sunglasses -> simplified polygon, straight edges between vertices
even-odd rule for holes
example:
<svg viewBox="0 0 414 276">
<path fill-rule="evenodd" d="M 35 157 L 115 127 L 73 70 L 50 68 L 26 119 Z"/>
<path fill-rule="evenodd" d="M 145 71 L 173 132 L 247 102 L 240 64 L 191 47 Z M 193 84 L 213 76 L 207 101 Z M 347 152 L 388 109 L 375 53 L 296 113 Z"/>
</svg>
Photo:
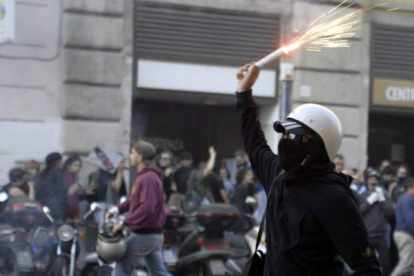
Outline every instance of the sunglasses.
<svg viewBox="0 0 414 276">
<path fill-rule="evenodd" d="M 292 133 L 286 131 L 286 132 L 283 133 L 282 138 L 290 140 L 296 144 L 309 144 L 314 141 L 315 137 L 309 134 L 300 135 Z"/>
</svg>

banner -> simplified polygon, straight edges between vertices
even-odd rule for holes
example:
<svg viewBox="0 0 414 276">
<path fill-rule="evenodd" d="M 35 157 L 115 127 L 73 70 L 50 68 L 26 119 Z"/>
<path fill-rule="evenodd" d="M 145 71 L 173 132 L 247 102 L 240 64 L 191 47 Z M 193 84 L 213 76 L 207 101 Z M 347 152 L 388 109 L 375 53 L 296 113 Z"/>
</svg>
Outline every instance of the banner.
<svg viewBox="0 0 414 276">
<path fill-rule="evenodd" d="M 93 165 L 97 166 L 97 167 L 102 169 L 111 173 L 115 173 L 117 170 L 120 163 L 123 159 L 123 156 L 119 153 L 97 147 L 95 147 L 95 148 L 90 154 L 88 157 L 88 162 Z"/>
<path fill-rule="evenodd" d="M 0 44 L 7 42 L 13 41 L 15 37 L 15 0 L 0 0 Z"/>
</svg>

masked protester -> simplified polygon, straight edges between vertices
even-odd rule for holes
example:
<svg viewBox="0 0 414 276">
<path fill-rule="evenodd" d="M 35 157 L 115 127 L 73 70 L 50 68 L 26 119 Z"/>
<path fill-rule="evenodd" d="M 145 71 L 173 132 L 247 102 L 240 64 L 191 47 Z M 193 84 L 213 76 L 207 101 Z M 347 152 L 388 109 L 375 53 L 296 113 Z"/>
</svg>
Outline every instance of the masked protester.
<svg viewBox="0 0 414 276">
<path fill-rule="evenodd" d="M 394 209 L 392 204 L 385 191 L 379 184 L 382 178 L 379 172 L 375 170 L 371 170 L 367 176 L 367 191 L 359 195 L 360 205 L 360 210 L 372 244 L 379 256 L 380 262 L 383 269 L 383 276 L 389 276 L 390 270 L 389 251 L 387 245 L 387 223 L 390 222 L 394 215 Z"/>
<path fill-rule="evenodd" d="M 340 261 L 341 257 L 355 271 L 355 275 L 381 275 L 381 268 L 372 246 L 358 208 L 358 203 L 349 186 L 353 178 L 335 171 L 335 166 L 331 161 L 339 149 L 342 138 L 342 133 L 340 121 L 333 112 L 323 106 L 312 104 L 305 104 L 292 111 L 286 121 L 274 123 L 274 130 L 283 135 L 279 143 L 279 155 L 275 155 L 268 145 L 257 116 L 257 106 L 253 99 L 251 88 L 258 78 L 259 68 L 250 63 L 239 69 L 238 75 L 237 108 L 241 118 L 242 137 L 253 169 L 268 194 L 273 189 L 267 208 L 266 236 L 267 252 L 265 267 L 265 276 L 300 276 L 343 275 L 343 265 Z"/>
</svg>

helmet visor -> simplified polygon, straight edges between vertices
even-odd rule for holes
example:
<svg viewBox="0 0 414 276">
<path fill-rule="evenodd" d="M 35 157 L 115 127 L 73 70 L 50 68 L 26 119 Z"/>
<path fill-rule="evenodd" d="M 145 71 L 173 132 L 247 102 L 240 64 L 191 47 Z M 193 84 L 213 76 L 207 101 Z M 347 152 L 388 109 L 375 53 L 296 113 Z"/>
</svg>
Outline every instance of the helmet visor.
<svg viewBox="0 0 414 276">
<path fill-rule="evenodd" d="M 293 121 L 276 121 L 273 126 L 275 131 L 279 133 L 283 133 L 287 132 L 292 133 L 298 135 L 302 135 L 310 133 L 312 133 L 309 129 L 305 127 L 301 124 L 297 122 Z"/>
</svg>

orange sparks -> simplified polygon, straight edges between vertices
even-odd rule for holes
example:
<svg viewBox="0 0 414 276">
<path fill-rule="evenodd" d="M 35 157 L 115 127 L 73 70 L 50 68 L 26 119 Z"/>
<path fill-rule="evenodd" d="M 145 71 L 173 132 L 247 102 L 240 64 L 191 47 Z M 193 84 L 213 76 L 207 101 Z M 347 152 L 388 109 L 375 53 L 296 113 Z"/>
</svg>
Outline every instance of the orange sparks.
<svg viewBox="0 0 414 276">
<path fill-rule="evenodd" d="M 301 46 L 306 46 L 307 50 L 312 51 L 319 51 L 323 48 L 345 48 L 350 47 L 349 40 L 354 37 L 360 24 L 363 20 L 361 15 L 365 12 L 378 7 L 389 4 L 389 2 L 376 5 L 366 9 L 359 9 L 349 10 L 355 4 L 348 0 L 343 0 L 341 3 L 329 11 L 324 13 L 311 22 L 305 32 L 292 41 L 291 45 L 281 48 L 286 53 L 287 53 Z M 393 8 L 386 11 L 393 11 L 398 10 L 398 8 Z M 289 47 L 295 45 L 292 49 L 286 47 Z"/>
<path fill-rule="evenodd" d="M 286 54 L 290 54 L 288 53 L 294 50 L 299 48 L 300 46 L 300 44 L 298 43 L 292 43 L 292 44 L 282 47 L 282 51 Z"/>
<path fill-rule="evenodd" d="M 310 23 L 307 30 L 298 36 L 286 46 L 281 47 L 255 63 L 258 67 L 262 68 L 263 67 L 280 57 L 280 55 L 287 54 L 303 46 L 307 51 L 316 52 L 320 52 L 324 48 L 348 48 L 352 46 L 348 41 L 354 37 L 361 23 L 364 21 L 363 14 L 368 11 L 389 4 L 388 2 L 372 6 L 372 7 L 364 9 L 351 9 L 354 5 L 354 3 L 347 3 L 352 1 L 350 0 L 343 0 L 341 3 L 329 11 L 322 14 Z M 390 11 L 398 10 L 398 8 L 392 8 L 387 10 Z M 295 28 L 293 32 L 298 32 Z"/>
</svg>

